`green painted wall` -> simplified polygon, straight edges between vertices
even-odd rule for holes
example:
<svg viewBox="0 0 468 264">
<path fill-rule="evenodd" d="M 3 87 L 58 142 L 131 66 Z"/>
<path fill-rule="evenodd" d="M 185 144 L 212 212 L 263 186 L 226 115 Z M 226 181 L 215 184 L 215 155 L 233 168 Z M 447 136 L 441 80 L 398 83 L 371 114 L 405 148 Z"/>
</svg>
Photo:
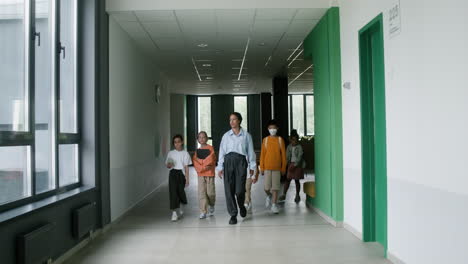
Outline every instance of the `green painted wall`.
<svg viewBox="0 0 468 264">
<path fill-rule="evenodd" d="M 342 119 L 341 74 L 340 39 L 339 10 L 336 6 L 329 9 L 325 15 L 304 41 L 304 54 L 306 58 L 311 59 L 314 66 L 315 130 L 315 164 L 316 186 L 316 197 L 314 200 L 314 205 L 336 221 L 343 221 L 343 172 Z"/>
</svg>

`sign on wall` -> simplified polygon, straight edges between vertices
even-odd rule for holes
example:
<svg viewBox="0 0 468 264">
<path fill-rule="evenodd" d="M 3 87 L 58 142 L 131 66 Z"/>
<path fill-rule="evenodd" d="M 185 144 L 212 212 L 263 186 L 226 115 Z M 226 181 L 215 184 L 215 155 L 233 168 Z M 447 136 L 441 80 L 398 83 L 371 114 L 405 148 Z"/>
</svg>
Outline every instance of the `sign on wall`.
<svg viewBox="0 0 468 264">
<path fill-rule="evenodd" d="M 397 35 L 401 32 L 401 16 L 400 1 L 396 1 L 396 2 L 391 8 L 389 11 L 388 17 L 389 21 L 388 20 L 390 38 L 391 38 Z"/>
</svg>

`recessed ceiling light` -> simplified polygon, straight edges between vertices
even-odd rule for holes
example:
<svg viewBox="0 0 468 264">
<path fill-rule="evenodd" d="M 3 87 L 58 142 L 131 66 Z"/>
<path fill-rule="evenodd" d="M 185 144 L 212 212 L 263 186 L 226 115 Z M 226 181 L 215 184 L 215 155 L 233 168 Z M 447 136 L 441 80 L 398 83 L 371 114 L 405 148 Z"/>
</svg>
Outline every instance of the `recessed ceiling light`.
<svg viewBox="0 0 468 264">
<path fill-rule="evenodd" d="M 203 67 L 211 67 L 211 64 L 205 63 L 207 64 L 202 64 Z"/>
<path fill-rule="evenodd" d="M 241 90 L 239 88 L 235 88 L 234 87 L 233 91 L 237 92 Z"/>
<path fill-rule="evenodd" d="M 264 42 L 262 42 L 257 45 L 261 46 L 265 46 L 267 44 Z"/>
<path fill-rule="evenodd" d="M 210 77 L 206 77 L 206 80 L 213 80 L 215 78 L 208 76 Z"/>
<path fill-rule="evenodd" d="M 233 86 L 236 88 L 238 88 L 242 86 L 238 84 L 237 84 Z"/>
<path fill-rule="evenodd" d="M 209 45 L 205 43 L 201 43 L 197 45 L 197 46 L 201 48 L 205 48 Z"/>
</svg>

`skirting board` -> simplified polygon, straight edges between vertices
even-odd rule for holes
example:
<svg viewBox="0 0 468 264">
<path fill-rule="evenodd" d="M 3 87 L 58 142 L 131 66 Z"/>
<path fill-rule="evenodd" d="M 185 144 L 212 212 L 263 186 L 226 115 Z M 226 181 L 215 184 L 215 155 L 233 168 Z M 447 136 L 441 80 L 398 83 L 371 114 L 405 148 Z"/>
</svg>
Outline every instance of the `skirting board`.
<svg viewBox="0 0 468 264">
<path fill-rule="evenodd" d="M 126 210 L 123 214 L 103 228 L 91 233 L 90 237 L 87 238 L 69 250 L 64 254 L 55 260 L 52 264 L 62 264 L 81 250 L 89 244 L 95 239 L 106 233 L 111 230 L 117 224 L 131 212 L 131 210 L 154 194 L 160 187 L 166 183 L 166 181 L 156 187 L 153 191 L 152 191 Z"/>
<path fill-rule="evenodd" d="M 324 213 L 319 209 L 315 207 L 312 206 L 312 209 L 334 227 L 341 228 L 343 227 L 343 222 L 338 222 L 333 219 Z"/>
<path fill-rule="evenodd" d="M 353 227 L 345 222 L 344 224 L 344 228 L 355 236 L 360 240 L 362 241 L 363 239 L 362 233 L 357 230 Z"/>
<path fill-rule="evenodd" d="M 405 262 L 400 259 L 390 252 L 387 252 L 387 259 L 394 264 L 406 264 Z"/>
</svg>

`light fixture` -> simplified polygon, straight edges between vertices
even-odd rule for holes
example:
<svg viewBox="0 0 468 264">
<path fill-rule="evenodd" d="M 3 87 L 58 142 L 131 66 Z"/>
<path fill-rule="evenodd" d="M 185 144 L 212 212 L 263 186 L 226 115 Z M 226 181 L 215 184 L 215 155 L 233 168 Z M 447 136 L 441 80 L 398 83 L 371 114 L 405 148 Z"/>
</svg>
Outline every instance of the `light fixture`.
<svg viewBox="0 0 468 264">
<path fill-rule="evenodd" d="M 213 80 L 214 78 L 210 76 L 206 77 L 206 80 Z"/>
<path fill-rule="evenodd" d="M 265 46 L 267 44 L 264 42 L 262 42 L 257 45 L 261 46 Z"/>
<path fill-rule="evenodd" d="M 240 69 L 238 77 L 238 81 L 239 80 L 241 79 L 242 71 L 244 66 L 244 62 L 245 62 L 248 49 L 250 41 L 250 37 L 248 37 L 247 42 L 246 44 L 244 53 Z"/>
<path fill-rule="evenodd" d="M 204 43 L 199 43 L 201 44 L 196 45 L 201 48 L 205 48 L 208 47 L 208 44 Z"/>
<path fill-rule="evenodd" d="M 240 89 L 238 88 L 234 88 L 233 91 L 236 92 L 240 91 Z"/>
<path fill-rule="evenodd" d="M 207 63 L 206 64 L 202 64 L 203 67 L 211 67 L 212 65 Z"/>
</svg>

